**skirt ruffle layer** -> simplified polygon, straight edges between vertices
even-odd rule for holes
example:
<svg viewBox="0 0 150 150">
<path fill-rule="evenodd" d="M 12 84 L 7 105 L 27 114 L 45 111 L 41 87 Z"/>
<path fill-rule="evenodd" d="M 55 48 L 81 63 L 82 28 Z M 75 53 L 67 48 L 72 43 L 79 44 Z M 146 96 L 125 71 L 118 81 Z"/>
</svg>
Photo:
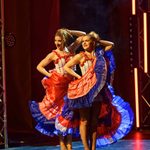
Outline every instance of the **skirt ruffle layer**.
<svg viewBox="0 0 150 150">
<path fill-rule="evenodd" d="M 36 101 L 31 101 L 29 102 L 29 106 L 31 113 L 37 124 L 35 128 L 40 132 L 43 134 L 50 136 L 53 136 L 57 131 L 55 125 L 56 120 L 62 113 L 62 112 L 64 105 L 64 98 L 62 98 L 66 95 L 68 87 L 68 83 L 72 80 L 72 78 L 68 76 L 69 77 L 64 77 L 63 75 L 56 73 L 58 72 L 53 71 L 52 74 L 53 75 L 49 78 L 44 78 L 42 81 L 43 86 L 45 89 L 46 90 L 46 94 L 43 99 L 42 102 L 37 103 Z M 65 133 L 60 133 L 64 135 L 65 135 L 71 132 L 69 128 Z M 70 118 L 65 118 L 65 120 L 62 120 L 63 122 Z"/>
<path fill-rule="evenodd" d="M 128 102 L 125 102 L 120 96 L 116 96 L 112 87 L 110 86 L 108 86 L 108 90 L 109 88 L 111 95 L 112 93 L 112 99 L 111 104 L 103 104 L 104 106 L 102 107 L 104 107 L 101 111 L 101 112 L 99 120 L 99 126 L 97 132 L 97 139 L 96 143 L 97 147 L 105 146 L 113 143 L 117 141 L 125 136 L 129 133 L 132 128 L 134 119 L 134 115 L 132 110 Z M 106 108 L 110 108 L 108 109 L 106 111 Z M 108 113 L 103 113 L 106 112 Z M 103 114 L 105 115 L 102 115 Z"/>
</svg>

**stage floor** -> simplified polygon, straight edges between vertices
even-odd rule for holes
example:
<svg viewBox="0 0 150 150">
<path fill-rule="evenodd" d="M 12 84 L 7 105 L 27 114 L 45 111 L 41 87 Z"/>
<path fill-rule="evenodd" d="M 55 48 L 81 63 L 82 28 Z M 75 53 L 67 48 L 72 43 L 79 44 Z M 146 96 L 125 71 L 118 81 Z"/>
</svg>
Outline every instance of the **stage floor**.
<svg viewBox="0 0 150 150">
<path fill-rule="evenodd" d="M 150 150 L 150 130 L 145 130 L 141 131 L 133 131 L 128 134 L 124 139 L 120 140 L 117 142 L 107 146 L 99 148 L 96 148 L 96 150 Z M 9 148 L 6 149 L 9 150 L 60 150 L 60 148 L 58 144 L 58 138 L 56 143 L 53 142 L 53 138 L 46 141 L 46 139 L 40 137 L 30 136 L 23 139 L 19 138 L 15 138 L 15 141 L 12 141 L 9 144 Z M 73 150 L 84 150 L 83 147 L 83 146 L 80 140 L 75 140 L 77 141 L 73 141 Z M 4 149 L 3 147 L 2 149 Z M 14 137 L 13 139 L 14 140 Z"/>
<path fill-rule="evenodd" d="M 150 140 L 122 140 L 118 141 L 118 142 L 111 145 L 104 147 L 98 148 L 95 150 L 150 150 Z M 8 150 L 60 150 L 59 144 L 58 146 L 26 146 L 20 147 L 8 148 Z M 73 142 L 73 150 L 83 150 L 83 146 L 81 142 L 79 141 L 77 142 Z"/>
</svg>

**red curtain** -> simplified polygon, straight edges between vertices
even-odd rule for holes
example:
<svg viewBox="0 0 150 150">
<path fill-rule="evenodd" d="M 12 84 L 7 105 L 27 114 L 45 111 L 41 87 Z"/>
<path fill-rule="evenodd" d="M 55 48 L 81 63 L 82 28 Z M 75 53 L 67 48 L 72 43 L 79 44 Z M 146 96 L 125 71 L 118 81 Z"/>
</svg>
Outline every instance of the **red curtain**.
<svg viewBox="0 0 150 150">
<path fill-rule="evenodd" d="M 35 69 L 37 64 L 43 57 L 50 52 L 53 47 L 53 37 L 55 32 L 59 27 L 59 22 L 60 18 L 59 13 L 59 0 L 27 0 L 23 1 L 17 0 L 6 0 L 5 3 L 5 33 L 13 33 L 16 39 L 16 43 L 14 47 L 10 47 L 6 46 L 6 85 L 7 89 L 6 93 L 7 97 L 7 111 L 8 129 L 8 133 L 10 134 L 26 132 L 29 132 L 33 130 L 32 122 L 32 118 L 29 109 L 28 105 L 28 101 L 36 97 L 39 101 L 41 95 L 45 95 L 41 91 L 41 85 L 40 81 L 42 77 Z M 11 135 L 8 136 L 11 137 Z"/>
<path fill-rule="evenodd" d="M 32 82 L 32 99 L 34 99 L 37 101 L 41 101 L 44 95 L 44 91 L 40 81 L 43 77 L 36 69 L 37 64 L 53 49 L 54 49 L 54 43 L 53 41 L 54 35 L 56 31 L 59 27 L 60 21 L 59 10 L 60 12 L 59 0 L 48 0 L 44 1 L 40 0 L 39 1 L 35 0 L 32 0 L 31 5 L 31 12 L 32 16 L 31 17 L 31 34 L 32 32 L 31 39 L 32 40 L 31 47 L 31 56 L 32 62 L 31 60 L 32 66 L 31 70 L 32 72 L 31 78 Z"/>
</svg>

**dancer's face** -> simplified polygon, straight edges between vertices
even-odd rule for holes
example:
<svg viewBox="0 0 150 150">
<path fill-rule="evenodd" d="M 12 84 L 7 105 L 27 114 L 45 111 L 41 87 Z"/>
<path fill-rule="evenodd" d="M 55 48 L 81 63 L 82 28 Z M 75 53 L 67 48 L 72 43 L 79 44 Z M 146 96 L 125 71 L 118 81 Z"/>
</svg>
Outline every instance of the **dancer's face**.
<svg viewBox="0 0 150 150">
<path fill-rule="evenodd" d="M 82 46 L 85 51 L 89 51 L 90 52 L 94 50 L 94 44 L 95 46 L 94 42 L 95 43 L 91 38 L 91 37 L 86 35 L 86 36 L 83 37 L 82 42 Z"/>
<path fill-rule="evenodd" d="M 64 42 L 62 37 L 57 35 L 56 35 L 54 39 L 54 43 L 55 43 L 57 49 L 62 50 L 64 49 Z"/>
</svg>

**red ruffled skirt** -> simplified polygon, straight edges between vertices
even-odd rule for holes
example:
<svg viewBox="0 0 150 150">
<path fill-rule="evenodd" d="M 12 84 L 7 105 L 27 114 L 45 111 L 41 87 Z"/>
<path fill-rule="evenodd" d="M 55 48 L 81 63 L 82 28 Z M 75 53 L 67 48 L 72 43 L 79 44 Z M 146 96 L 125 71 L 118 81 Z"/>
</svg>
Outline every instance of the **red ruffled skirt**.
<svg viewBox="0 0 150 150">
<path fill-rule="evenodd" d="M 64 101 L 63 97 L 67 94 L 68 84 L 72 79 L 72 77 L 68 76 L 64 76 L 54 71 L 53 70 L 52 75 L 50 78 L 44 78 L 42 81 L 43 87 L 45 88 L 46 92 L 46 94 L 43 99 L 42 102 L 39 103 L 39 108 L 42 114 L 49 120 L 53 118 L 57 115 L 61 114 L 63 105 L 64 105 Z"/>
</svg>

